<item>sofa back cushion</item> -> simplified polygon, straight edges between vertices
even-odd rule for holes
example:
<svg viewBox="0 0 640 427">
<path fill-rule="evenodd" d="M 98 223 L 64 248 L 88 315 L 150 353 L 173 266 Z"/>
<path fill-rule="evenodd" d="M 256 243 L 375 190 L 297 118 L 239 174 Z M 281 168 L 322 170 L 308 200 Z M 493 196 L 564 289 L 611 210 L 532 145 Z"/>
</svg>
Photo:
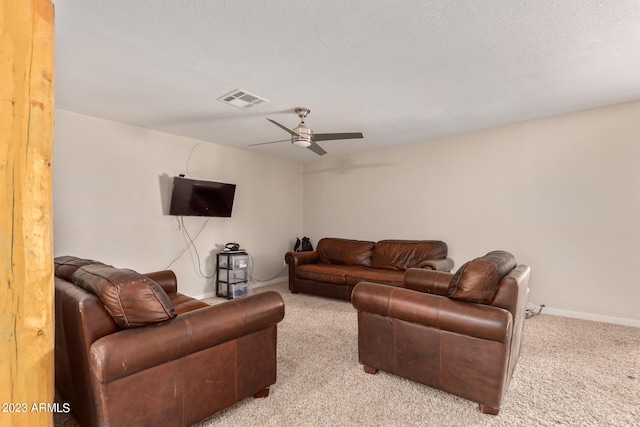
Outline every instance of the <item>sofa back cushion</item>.
<svg viewBox="0 0 640 427">
<path fill-rule="evenodd" d="M 447 296 L 451 298 L 475 303 L 490 304 L 496 292 L 503 277 L 516 267 L 517 263 L 513 255 L 504 251 L 492 251 L 483 256 L 470 261 L 461 266 L 454 275 L 451 280 L 448 289 Z"/>
<path fill-rule="evenodd" d="M 56 276 L 65 280 L 71 282 L 71 278 L 77 269 L 83 266 L 87 265 L 96 264 L 100 264 L 105 265 L 102 263 L 94 260 L 88 259 L 83 259 L 73 256 L 61 256 L 54 258 L 55 276 Z"/>
<path fill-rule="evenodd" d="M 335 264 L 351 266 L 363 266 L 367 267 L 371 266 L 371 260 L 374 246 L 374 242 L 334 238 L 322 238 L 317 245 L 317 249 L 321 263 L 330 264 Z"/>
<path fill-rule="evenodd" d="M 156 283 L 150 279 L 132 270 L 124 269 L 117 269 L 113 267 L 97 264 L 80 267 L 72 276 L 72 282 L 97 296 L 118 325 L 122 328 L 132 328 L 168 320 L 177 315 L 169 298 L 163 289 Z"/>
<path fill-rule="evenodd" d="M 441 241 L 429 240 L 383 240 L 376 243 L 373 252 L 371 267 L 392 270 L 405 270 L 409 268 L 420 267 L 420 262 L 428 260 L 443 259 L 447 257 L 448 249 L 446 243 Z"/>
</svg>

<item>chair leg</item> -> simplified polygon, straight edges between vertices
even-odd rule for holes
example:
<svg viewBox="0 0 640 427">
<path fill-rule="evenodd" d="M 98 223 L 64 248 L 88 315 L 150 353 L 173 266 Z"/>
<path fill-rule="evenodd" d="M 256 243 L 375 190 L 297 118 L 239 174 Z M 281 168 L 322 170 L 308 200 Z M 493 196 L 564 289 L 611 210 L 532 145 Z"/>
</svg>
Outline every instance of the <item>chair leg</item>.
<svg viewBox="0 0 640 427">
<path fill-rule="evenodd" d="M 378 369 L 372 367 L 366 366 L 368 365 L 363 365 L 364 369 L 365 372 L 369 374 L 377 374 L 378 370 Z"/>
<path fill-rule="evenodd" d="M 480 404 L 480 409 L 482 413 L 492 415 L 498 415 L 499 411 L 499 408 L 493 408 L 489 406 L 482 404 Z"/>
<path fill-rule="evenodd" d="M 256 398 L 264 398 L 268 397 L 269 393 L 269 387 L 266 387 L 253 395 L 255 399 Z"/>
</svg>

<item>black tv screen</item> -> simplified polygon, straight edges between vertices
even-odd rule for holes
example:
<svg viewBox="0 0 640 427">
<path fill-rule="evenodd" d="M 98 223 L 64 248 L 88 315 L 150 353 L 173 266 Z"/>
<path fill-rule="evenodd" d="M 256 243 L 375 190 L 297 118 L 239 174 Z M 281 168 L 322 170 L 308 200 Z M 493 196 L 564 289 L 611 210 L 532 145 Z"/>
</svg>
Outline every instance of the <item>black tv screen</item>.
<svg viewBox="0 0 640 427">
<path fill-rule="evenodd" d="M 236 185 L 232 184 L 208 181 L 195 180 L 182 177 L 174 177 L 169 214 L 179 216 L 231 217 L 235 193 Z"/>
</svg>

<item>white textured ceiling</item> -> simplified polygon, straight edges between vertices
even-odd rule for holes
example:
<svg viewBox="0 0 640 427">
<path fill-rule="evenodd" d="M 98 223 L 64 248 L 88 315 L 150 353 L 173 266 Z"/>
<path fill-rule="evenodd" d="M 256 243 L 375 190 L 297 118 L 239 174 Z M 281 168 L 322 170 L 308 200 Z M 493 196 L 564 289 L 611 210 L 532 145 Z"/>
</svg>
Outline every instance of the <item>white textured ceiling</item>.
<svg viewBox="0 0 640 427">
<path fill-rule="evenodd" d="M 300 105 L 312 109 L 305 123 L 316 132 L 363 132 L 365 139 L 321 142 L 330 156 L 390 145 L 423 141 L 438 137 L 621 102 L 640 99 L 640 1 L 636 0 L 296 0 L 180 0 L 54 0 L 56 15 L 56 108 L 307 162 L 320 158 L 314 153 L 286 142 L 253 147 L 249 144 L 288 138 L 286 133 L 266 120 L 267 116 L 293 129 L 299 121 L 293 110 Z M 243 89 L 271 101 L 246 111 L 222 103 L 215 99 L 235 89 Z"/>
</svg>

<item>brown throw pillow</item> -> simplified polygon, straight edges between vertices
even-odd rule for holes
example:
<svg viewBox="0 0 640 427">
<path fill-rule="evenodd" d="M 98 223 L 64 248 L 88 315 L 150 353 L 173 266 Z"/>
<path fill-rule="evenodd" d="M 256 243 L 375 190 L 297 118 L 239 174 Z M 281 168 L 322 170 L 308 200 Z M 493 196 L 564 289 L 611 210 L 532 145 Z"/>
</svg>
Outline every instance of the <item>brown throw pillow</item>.
<svg viewBox="0 0 640 427">
<path fill-rule="evenodd" d="M 81 267 L 72 275 L 72 282 L 99 297 L 112 317 L 121 328 L 132 328 L 168 320 L 177 315 L 169 298 L 163 289 L 154 281 L 132 270 L 124 269 L 118 269 L 109 266 L 94 264 Z"/>
<path fill-rule="evenodd" d="M 70 282 L 73 275 L 77 269 L 81 267 L 86 265 L 97 264 L 104 264 L 100 262 L 94 260 L 88 259 L 83 259 L 73 256 L 61 256 L 54 258 L 55 274 L 58 277 Z"/>
<path fill-rule="evenodd" d="M 508 252 L 502 251 L 493 251 L 483 256 L 470 261 L 461 266 L 454 275 L 451 280 L 448 289 L 447 296 L 451 298 L 475 303 L 490 304 L 496 292 L 502 278 L 510 272 L 517 264 L 514 256 Z"/>
</svg>

